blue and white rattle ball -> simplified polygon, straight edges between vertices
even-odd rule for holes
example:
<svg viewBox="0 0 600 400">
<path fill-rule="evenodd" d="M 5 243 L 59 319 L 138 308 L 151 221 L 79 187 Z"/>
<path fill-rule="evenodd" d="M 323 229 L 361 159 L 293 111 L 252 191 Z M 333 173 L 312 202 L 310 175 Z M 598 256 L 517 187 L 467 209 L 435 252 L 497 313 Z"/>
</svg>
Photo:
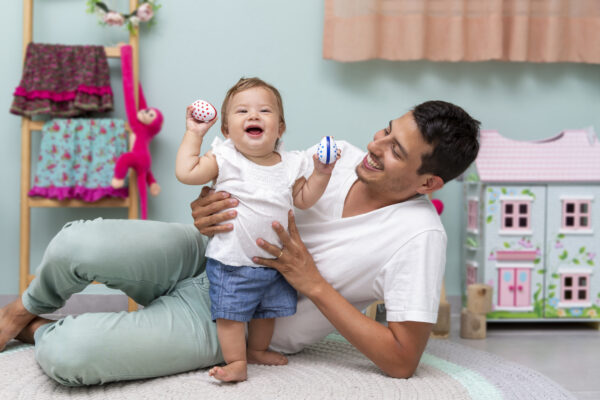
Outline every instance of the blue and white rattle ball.
<svg viewBox="0 0 600 400">
<path fill-rule="evenodd" d="M 320 162 L 324 164 L 330 164 L 336 161 L 337 157 L 337 153 L 338 147 L 332 136 L 324 136 L 317 147 L 317 155 Z"/>
</svg>

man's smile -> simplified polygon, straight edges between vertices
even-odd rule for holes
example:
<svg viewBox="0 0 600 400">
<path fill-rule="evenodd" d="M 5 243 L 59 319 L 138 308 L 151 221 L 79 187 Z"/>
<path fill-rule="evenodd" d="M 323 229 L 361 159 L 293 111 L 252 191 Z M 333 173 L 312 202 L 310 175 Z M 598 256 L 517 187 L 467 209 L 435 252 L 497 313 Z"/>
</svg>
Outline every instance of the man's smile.
<svg viewBox="0 0 600 400">
<path fill-rule="evenodd" d="M 379 171 L 383 170 L 383 166 L 377 159 L 377 158 L 370 153 L 367 153 L 367 154 L 363 160 L 363 165 L 366 169 L 375 171 Z"/>
</svg>

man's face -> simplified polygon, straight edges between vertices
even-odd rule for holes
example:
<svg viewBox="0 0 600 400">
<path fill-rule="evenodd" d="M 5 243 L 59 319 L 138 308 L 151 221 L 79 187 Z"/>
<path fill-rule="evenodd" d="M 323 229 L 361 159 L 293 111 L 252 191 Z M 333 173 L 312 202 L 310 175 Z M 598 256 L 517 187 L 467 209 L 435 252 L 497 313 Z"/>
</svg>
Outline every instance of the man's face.
<svg viewBox="0 0 600 400">
<path fill-rule="evenodd" d="M 367 145 L 368 153 L 356 169 L 358 179 L 384 199 L 393 202 L 403 201 L 418 193 L 427 193 L 425 186 L 432 175 L 426 174 L 421 175 L 417 173 L 422 163 L 422 156 L 432 152 L 433 148 L 431 144 L 426 143 L 418 129 L 411 112 L 408 112 L 401 117 L 390 122 L 388 126 L 375 133 L 374 140 Z"/>
</svg>

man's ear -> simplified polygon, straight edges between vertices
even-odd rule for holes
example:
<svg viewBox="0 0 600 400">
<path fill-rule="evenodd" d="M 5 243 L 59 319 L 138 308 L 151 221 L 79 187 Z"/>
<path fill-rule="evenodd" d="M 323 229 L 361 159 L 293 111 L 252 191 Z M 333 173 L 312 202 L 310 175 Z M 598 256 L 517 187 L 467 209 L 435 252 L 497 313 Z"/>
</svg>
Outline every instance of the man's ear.
<svg viewBox="0 0 600 400">
<path fill-rule="evenodd" d="M 422 186 L 417 190 L 418 193 L 423 194 L 429 194 L 434 192 L 443 188 L 444 182 L 441 177 L 434 175 L 430 175 L 426 180 Z"/>
</svg>

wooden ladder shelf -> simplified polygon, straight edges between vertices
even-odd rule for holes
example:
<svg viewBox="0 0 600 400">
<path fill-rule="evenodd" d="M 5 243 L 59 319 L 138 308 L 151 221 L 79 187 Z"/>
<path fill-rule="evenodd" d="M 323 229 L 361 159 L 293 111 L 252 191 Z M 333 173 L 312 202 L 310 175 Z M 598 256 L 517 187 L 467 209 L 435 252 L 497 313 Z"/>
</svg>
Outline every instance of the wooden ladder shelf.
<svg viewBox="0 0 600 400">
<path fill-rule="evenodd" d="M 128 219 L 137 219 L 139 214 L 139 206 L 137 186 L 133 184 L 129 184 L 129 196 L 125 198 L 104 198 L 94 202 L 86 202 L 76 199 L 70 199 L 60 200 L 44 198 L 33 198 L 28 196 L 31 186 L 31 138 L 32 132 L 41 131 L 44 125 L 43 121 L 34 121 L 30 118 L 23 116 L 21 127 L 21 181 L 20 204 L 20 277 L 19 290 L 21 295 L 35 277 L 30 271 L 30 245 L 31 223 L 31 208 L 85 207 L 90 208 L 128 208 Z M 23 61 L 24 61 L 28 44 L 33 41 L 33 0 L 23 0 Z M 129 43 L 132 47 L 135 96 L 136 105 L 138 101 L 137 89 L 138 85 L 138 72 L 139 58 L 138 53 L 139 41 L 137 30 L 129 35 Z M 120 58 L 120 47 L 104 47 L 108 58 Z M 137 8 L 137 0 L 129 0 L 130 12 Z M 129 311 L 137 310 L 137 304 L 129 298 Z M 131 171 L 129 175 L 129 182 L 136 182 L 135 172 Z M 128 126 L 127 130 L 132 134 Z"/>
</svg>

